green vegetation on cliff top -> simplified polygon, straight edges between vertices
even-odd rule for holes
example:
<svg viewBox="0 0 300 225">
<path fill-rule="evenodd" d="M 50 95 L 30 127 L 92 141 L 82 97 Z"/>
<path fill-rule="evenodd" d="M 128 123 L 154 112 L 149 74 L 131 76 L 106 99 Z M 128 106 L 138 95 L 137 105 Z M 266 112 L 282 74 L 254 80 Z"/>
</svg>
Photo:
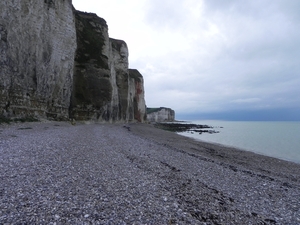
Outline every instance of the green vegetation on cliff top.
<svg viewBox="0 0 300 225">
<path fill-rule="evenodd" d="M 148 114 L 160 111 L 162 108 L 162 107 L 158 108 L 147 108 L 147 114 Z"/>
</svg>

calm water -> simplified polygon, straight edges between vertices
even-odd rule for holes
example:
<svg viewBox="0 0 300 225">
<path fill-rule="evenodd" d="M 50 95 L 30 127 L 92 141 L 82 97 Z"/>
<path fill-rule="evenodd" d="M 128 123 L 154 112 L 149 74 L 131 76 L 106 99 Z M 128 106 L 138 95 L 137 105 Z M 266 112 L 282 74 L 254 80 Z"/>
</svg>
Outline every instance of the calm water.
<svg viewBox="0 0 300 225">
<path fill-rule="evenodd" d="M 189 121 L 192 123 L 209 125 L 214 127 L 213 129 L 221 133 L 214 134 L 202 133 L 201 135 L 197 133 L 179 133 L 182 135 L 209 142 L 217 143 L 229 146 L 237 147 L 246 150 L 278 158 L 300 163 L 300 122 L 255 122 L 251 121 L 247 122 L 235 121 Z"/>
</svg>

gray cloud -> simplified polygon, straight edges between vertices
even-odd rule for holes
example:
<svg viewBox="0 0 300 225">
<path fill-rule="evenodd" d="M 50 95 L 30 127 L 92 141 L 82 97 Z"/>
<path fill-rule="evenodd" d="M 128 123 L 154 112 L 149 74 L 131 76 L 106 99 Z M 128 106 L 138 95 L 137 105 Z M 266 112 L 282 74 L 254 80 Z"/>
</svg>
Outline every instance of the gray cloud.
<svg viewBox="0 0 300 225">
<path fill-rule="evenodd" d="M 195 113 L 212 113 L 232 111 L 284 109 L 300 108 L 300 62 L 300 31 L 298 27 L 300 23 L 300 1 L 296 0 L 257 1 L 249 0 L 242 1 L 238 0 L 189 0 L 185 1 L 175 0 L 160 1 L 156 0 L 139 0 L 139 8 L 134 8 L 134 2 L 127 10 L 140 13 L 129 27 L 119 29 L 124 30 L 124 38 L 130 47 L 130 66 L 140 70 L 144 74 L 147 106 L 167 106 L 175 109 L 178 115 L 188 112 Z M 124 20 L 124 16 L 120 15 L 120 19 Z"/>
<path fill-rule="evenodd" d="M 178 0 L 163 0 L 165 1 L 157 0 L 146 0 L 145 7 L 145 22 L 150 25 L 154 27 L 154 29 L 163 30 L 177 30 L 181 29 L 181 27 L 185 25 L 187 16 L 190 10 L 190 5 L 186 5 L 186 1 Z"/>
</svg>

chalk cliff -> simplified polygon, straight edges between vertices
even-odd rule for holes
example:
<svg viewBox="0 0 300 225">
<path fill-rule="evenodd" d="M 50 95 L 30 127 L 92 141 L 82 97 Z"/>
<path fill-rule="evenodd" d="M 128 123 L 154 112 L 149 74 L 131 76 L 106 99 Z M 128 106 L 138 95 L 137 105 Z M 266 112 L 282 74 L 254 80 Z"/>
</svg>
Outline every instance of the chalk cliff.
<svg viewBox="0 0 300 225">
<path fill-rule="evenodd" d="M 0 116 L 11 117 L 27 117 L 31 116 L 58 119 L 66 119 L 73 118 L 77 120 L 114 121 L 130 121 L 135 120 L 143 122 L 146 116 L 146 109 L 145 105 L 143 79 L 137 70 L 128 70 L 128 47 L 124 41 L 109 38 L 107 22 L 95 14 L 77 11 L 73 8 L 71 0 L 58 1 L 54 0 L 29 0 L 25 1 L 19 0 L 1 0 L 0 7 Z"/>
<path fill-rule="evenodd" d="M 175 120 L 175 111 L 169 108 L 161 107 L 159 108 L 147 108 L 147 120 L 151 122 L 170 122 Z"/>
<path fill-rule="evenodd" d="M 63 1 L 39 0 L 0 0 L 0 70 L 0 113 L 8 117 L 20 117 L 33 116 L 63 118 L 67 118 L 70 101 L 73 74 L 74 56 L 76 48 L 76 32 L 72 4 L 70 0 Z"/>
</svg>

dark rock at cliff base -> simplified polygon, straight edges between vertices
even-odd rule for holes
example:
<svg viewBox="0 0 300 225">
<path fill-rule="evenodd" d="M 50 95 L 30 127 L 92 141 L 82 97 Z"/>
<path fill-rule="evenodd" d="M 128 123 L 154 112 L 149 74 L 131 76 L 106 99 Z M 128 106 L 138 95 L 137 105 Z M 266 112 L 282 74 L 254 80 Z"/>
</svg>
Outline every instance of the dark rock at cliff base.
<svg viewBox="0 0 300 225">
<path fill-rule="evenodd" d="M 195 132 L 200 134 L 203 133 L 211 133 L 211 134 L 215 133 L 219 133 L 218 131 L 212 130 L 213 127 L 206 125 L 193 124 L 181 123 L 157 123 L 156 122 L 155 127 L 162 129 L 167 130 L 174 132 Z"/>
</svg>

